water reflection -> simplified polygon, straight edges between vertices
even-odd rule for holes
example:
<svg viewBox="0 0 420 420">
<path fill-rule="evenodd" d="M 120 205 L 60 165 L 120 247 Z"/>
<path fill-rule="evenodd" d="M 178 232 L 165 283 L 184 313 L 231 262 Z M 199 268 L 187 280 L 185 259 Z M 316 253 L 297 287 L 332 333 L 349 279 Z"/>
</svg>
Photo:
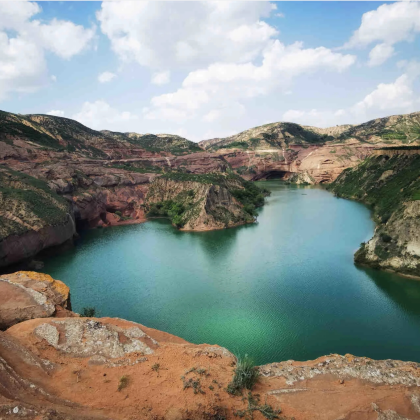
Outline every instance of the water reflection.
<svg viewBox="0 0 420 420">
<path fill-rule="evenodd" d="M 420 280 L 408 278 L 401 276 L 397 276 L 392 273 L 377 270 L 369 268 L 357 267 L 358 270 L 365 273 L 376 286 L 380 290 L 388 297 L 392 299 L 404 312 L 408 312 L 412 315 L 416 316 L 420 324 Z"/>
</svg>

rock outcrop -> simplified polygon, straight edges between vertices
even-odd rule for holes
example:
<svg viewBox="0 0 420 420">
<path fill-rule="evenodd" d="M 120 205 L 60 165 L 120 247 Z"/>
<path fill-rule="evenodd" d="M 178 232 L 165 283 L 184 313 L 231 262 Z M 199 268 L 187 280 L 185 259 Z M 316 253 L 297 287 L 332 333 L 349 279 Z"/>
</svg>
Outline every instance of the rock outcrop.
<svg viewBox="0 0 420 420">
<path fill-rule="evenodd" d="M 75 232 L 75 224 L 70 206 L 67 201 L 50 190 L 45 182 L 15 171 L 0 166 L 0 267 L 6 266 L 31 257 L 47 247 L 61 244 L 72 239 Z"/>
<path fill-rule="evenodd" d="M 377 224 L 373 238 L 361 247 L 355 254 L 355 261 L 359 263 L 410 275 L 420 276 L 420 148 L 415 147 L 411 149 L 403 148 L 398 154 L 395 148 L 390 152 L 386 150 L 377 150 L 376 154 L 355 168 L 344 171 L 340 176 L 329 188 L 333 192 L 339 197 L 350 198 L 362 201 L 372 206 L 374 217 Z"/>
<path fill-rule="evenodd" d="M 4 330 L 15 324 L 29 319 L 50 317 L 55 315 L 58 309 L 61 314 L 67 310 L 71 310 L 69 288 L 61 281 L 52 279 L 49 275 L 35 272 L 16 272 L 16 273 L 0 276 L 0 329 Z"/>
<path fill-rule="evenodd" d="M 334 354 L 307 362 L 287 361 L 258 367 L 260 377 L 251 391 L 243 390 L 236 395 L 226 392 L 235 370 L 236 358 L 226 349 L 216 345 L 192 344 L 170 334 L 117 318 L 72 318 L 33 318 L 16 324 L 4 332 L 0 332 L 0 417 L 7 419 L 69 419 L 216 420 L 232 420 L 236 418 L 299 420 L 416 420 L 420 419 L 420 364 L 391 360 L 380 361 L 349 355 L 342 356 Z M 16 273 L 11 275 L 18 284 L 36 288 L 36 282 L 48 283 L 51 287 L 37 288 L 38 292 L 49 302 L 53 289 L 64 298 L 68 291 L 62 283 L 35 273 Z M 0 313 L 4 313 L 6 303 L 0 300 Z"/>
<path fill-rule="evenodd" d="M 226 228 L 255 222 L 255 208 L 262 205 L 264 201 L 263 194 L 268 193 L 234 175 L 212 175 L 202 176 L 182 174 L 169 174 L 155 179 L 149 188 L 145 202 L 145 206 L 149 216 L 159 217 L 166 216 L 170 218 L 173 224 L 183 230 L 197 230 L 201 231 Z"/>
<path fill-rule="evenodd" d="M 313 183 L 333 182 L 344 169 L 355 166 L 374 152 L 375 148 L 382 147 L 410 145 L 420 144 L 420 112 L 409 114 L 376 119 L 360 125 L 346 125 L 327 128 L 318 128 L 283 122 L 268 124 L 250 129 L 229 137 L 206 140 L 199 143 L 205 150 L 213 151 L 222 155 L 236 171 L 246 178 L 255 180 L 274 177 L 288 179 L 295 174 L 306 173 L 311 177 Z"/>
</svg>

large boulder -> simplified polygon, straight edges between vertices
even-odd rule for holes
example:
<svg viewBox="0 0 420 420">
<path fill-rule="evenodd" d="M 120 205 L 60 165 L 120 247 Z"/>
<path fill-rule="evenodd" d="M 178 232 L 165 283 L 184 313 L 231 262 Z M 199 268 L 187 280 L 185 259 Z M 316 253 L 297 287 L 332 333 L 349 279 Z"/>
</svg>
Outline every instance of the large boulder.
<svg viewBox="0 0 420 420">
<path fill-rule="evenodd" d="M 63 282 L 53 279 L 50 275 L 35 272 L 23 271 L 0 276 L 0 329 L 4 330 L 18 323 L 29 319 L 50 317 L 55 315 L 58 309 L 61 314 L 64 311 L 69 312 L 71 308 L 70 301 L 69 289 Z"/>
</svg>

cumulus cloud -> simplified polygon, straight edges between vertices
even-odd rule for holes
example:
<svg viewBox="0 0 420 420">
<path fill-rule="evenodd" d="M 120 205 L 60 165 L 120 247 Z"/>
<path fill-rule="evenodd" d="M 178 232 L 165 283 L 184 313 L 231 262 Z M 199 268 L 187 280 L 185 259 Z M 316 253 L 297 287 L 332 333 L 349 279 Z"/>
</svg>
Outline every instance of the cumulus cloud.
<svg viewBox="0 0 420 420">
<path fill-rule="evenodd" d="M 100 11 L 96 14 L 102 31 L 110 40 L 112 49 L 124 61 L 135 61 L 142 65 L 157 69 L 178 67 L 190 69 L 196 67 L 206 66 L 214 62 L 244 62 L 252 60 L 258 56 L 269 40 L 277 34 L 277 30 L 263 21 L 276 7 L 268 2 L 138 2 L 129 1 L 125 2 L 103 2 Z"/>
<path fill-rule="evenodd" d="M 72 118 L 89 127 L 97 130 L 104 129 L 110 129 L 128 131 L 124 128 L 126 123 L 132 120 L 137 120 L 137 116 L 127 111 L 120 112 L 120 111 L 111 107 L 106 101 L 100 100 L 93 102 L 85 102 L 80 111 L 72 116 Z"/>
<path fill-rule="evenodd" d="M 370 52 L 369 61 L 368 65 L 373 66 L 380 65 L 393 55 L 394 50 L 393 45 L 403 41 L 412 41 L 420 30 L 420 3 L 403 1 L 390 4 L 384 4 L 380 6 L 375 10 L 363 14 L 360 27 L 355 31 L 350 39 L 343 48 L 365 47 L 373 43 L 378 43 Z"/>
<path fill-rule="evenodd" d="M 380 65 L 384 63 L 389 58 L 394 54 L 394 47 L 390 45 L 385 43 L 383 43 L 376 45 L 370 52 L 368 65 L 371 67 Z"/>
<path fill-rule="evenodd" d="M 42 24 L 37 21 L 32 22 L 32 29 L 34 33 L 39 39 L 40 44 L 46 49 L 52 52 L 63 59 L 69 59 L 75 55 L 80 53 L 88 47 L 94 36 L 96 31 L 95 27 L 89 28 L 84 28 L 83 26 L 74 24 L 73 22 L 54 19 L 48 24 Z"/>
<path fill-rule="evenodd" d="M 45 60 L 45 51 L 50 51 L 61 58 L 68 59 L 89 47 L 95 33 L 95 28 L 88 29 L 68 21 L 54 19 L 48 23 L 42 23 L 32 18 L 42 10 L 37 3 L 23 2 L 0 2 L 0 99 L 4 98 L 11 92 L 33 92 L 50 81 Z"/>
<path fill-rule="evenodd" d="M 308 110 L 289 110 L 282 115 L 283 120 L 308 125 L 312 125 L 320 127 L 326 127 L 339 124 L 352 123 L 359 123 L 386 115 L 413 112 L 418 110 L 420 102 L 414 90 L 414 84 L 420 75 L 420 64 L 416 62 L 405 63 L 405 72 L 399 76 L 396 80 L 390 83 L 380 83 L 373 91 L 366 95 L 363 99 L 347 109 L 331 110 L 320 110 L 316 109 Z"/>
<path fill-rule="evenodd" d="M 45 114 L 49 115 L 61 117 L 64 117 L 65 112 L 62 110 L 53 110 L 49 111 Z"/>
<path fill-rule="evenodd" d="M 106 83 L 112 81 L 116 76 L 117 75 L 111 72 L 106 71 L 104 72 L 99 74 L 98 77 L 98 81 L 101 83 Z"/>
<path fill-rule="evenodd" d="M 170 71 L 164 71 L 160 72 L 154 73 L 151 80 L 152 84 L 161 85 L 163 85 L 169 83 L 170 79 Z"/>
<path fill-rule="evenodd" d="M 350 40 L 346 45 L 348 47 L 365 46 L 375 42 L 381 42 L 390 45 L 403 41 L 409 41 L 413 39 L 416 33 L 420 32 L 420 3 L 416 2 L 397 2 L 390 4 L 384 4 L 380 6 L 375 10 L 363 14 L 361 25 L 354 33 Z"/>
<path fill-rule="evenodd" d="M 372 115 L 372 111 L 374 112 L 386 110 L 397 110 L 401 112 L 407 112 L 414 111 L 419 104 L 418 98 L 413 89 L 413 84 L 420 74 L 420 64 L 414 62 L 407 65 L 405 73 L 400 76 L 392 83 L 381 83 L 369 94 L 352 108 L 352 112 L 358 115 L 365 116 Z"/>
<path fill-rule="evenodd" d="M 216 109 L 225 108 L 233 104 L 238 104 L 242 100 L 268 94 L 275 89 L 286 91 L 293 79 L 300 75 L 320 70 L 342 72 L 351 66 L 356 60 L 355 56 L 335 52 L 323 47 L 304 49 L 302 43 L 298 42 L 287 46 L 277 40 L 272 42 L 264 51 L 261 65 L 257 65 L 251 62 L 235 64 L 231 63 L 218 63 L 212 64 L 205 69 L 190 72 L 177 91 L 157 96 L 151 99 L 151 108 L 145 111 L 145 117 L 151 119 L 161 118 L 166 119 L 171 119 L 181 122 L 186 119 L 195 117 L 201 112 L 205 121 L 215 120 Z"/>
</svg>

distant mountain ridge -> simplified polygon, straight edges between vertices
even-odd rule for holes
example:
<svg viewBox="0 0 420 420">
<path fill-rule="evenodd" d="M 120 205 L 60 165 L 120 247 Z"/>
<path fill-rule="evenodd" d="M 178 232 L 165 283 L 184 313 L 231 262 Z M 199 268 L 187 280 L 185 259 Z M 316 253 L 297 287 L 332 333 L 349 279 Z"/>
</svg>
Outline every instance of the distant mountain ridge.
<svg viewBox="0 0 420 420">
<path fill-rule="evenodd" d="M 89 158 L 106 158 L 117 149 L 130 151 L 133 147 L 155 152 L 167 152 L 176 155 L 196 152 L 201 150 L 197 144 L 193 142 L 176 135 L 164 134 L 145 134 L 112 132 L 107 130 L 99 131 L 93 130 L 74 120 L 68 118 L 39 114 L 33 114 L 23 115 L 0 111 L 0 140 L 12 146 L 16 140 L 25 141 L 47 150 L 76 153 Z"/>
<path fill-rule="evenodd" d="M 229 147 L 247 149 L 258 149 L 283 148 L 293 144 L 320 144 L 329 141 L 343 143 L 350 139 L 373 144 L 381 142 L 390 143 L 415 144 L 420 142 L 420 112 L 415 112 L 410 114 L 398 115 L 375 119 L 362 124 L 352 125 L 348 124 L 325 128 L 301 125 L 288 122 L 277 122 L 255 127 L 225 138 L 217 138 L 200 141 L 198 145 L 207 150 L 217 150 Z"/>
</svg>

